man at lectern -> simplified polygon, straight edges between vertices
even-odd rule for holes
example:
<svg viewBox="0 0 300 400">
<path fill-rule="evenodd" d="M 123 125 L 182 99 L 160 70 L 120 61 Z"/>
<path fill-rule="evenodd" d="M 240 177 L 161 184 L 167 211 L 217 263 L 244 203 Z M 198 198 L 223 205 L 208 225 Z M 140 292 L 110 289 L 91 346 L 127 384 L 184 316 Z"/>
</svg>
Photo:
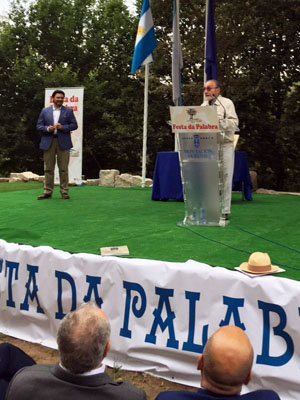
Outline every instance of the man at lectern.
<svg viewBox="0 0 300 400">
<path fill-rule="evenodd" d="M 223 168 L 224 190 L 224 200 L 223 213 L 226 219 L 230 218 L 229 217 L 231 205 L 232 182 L 234 163 L 234 134 L 238 129 L 238 119 L 233 102 L 231 100 L 220 95 L 220 87 L 218 81 L 214 80 L 210 80 L 205 83 L 203 90 L 204 90 L 205 100 L 202 104 L 202 106 L 211 106 L 215 108 L 219 120 L 220 130 L 224 132 L 225 136 L 223 150 Z"/>
</svg>

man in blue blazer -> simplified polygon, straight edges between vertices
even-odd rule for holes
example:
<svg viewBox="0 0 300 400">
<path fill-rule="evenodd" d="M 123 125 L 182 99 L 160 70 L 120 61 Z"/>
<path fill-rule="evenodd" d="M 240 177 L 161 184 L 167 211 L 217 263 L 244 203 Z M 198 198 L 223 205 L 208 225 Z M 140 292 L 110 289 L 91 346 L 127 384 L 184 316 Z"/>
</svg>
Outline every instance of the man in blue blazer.
<svg viewBox="0 0 300 400">
<path fill-rule="evenodd" d="M 70 149 L 72 148 L 71 131 L 76 130 L 78 126 L 72 109 L 64 107 L 63 105 L 65 94 L 62 90 L 56 90 L 52 93 L 53 105 L 42 109 L 37 122 L 37 130 L 43 133 L 40 144 L 40 149 L 44 150 L 44 163 L 45 171 L 44 192 L 38 198 L 38 200 L 51 198 L 54 187 L 54 171 L 56 162 L 56 158 L 59 171 L 60 183 L 60 191 L 63 199 L 69 199 L 68 190 L 68 169 L 70 154 Z"/>
</svg>

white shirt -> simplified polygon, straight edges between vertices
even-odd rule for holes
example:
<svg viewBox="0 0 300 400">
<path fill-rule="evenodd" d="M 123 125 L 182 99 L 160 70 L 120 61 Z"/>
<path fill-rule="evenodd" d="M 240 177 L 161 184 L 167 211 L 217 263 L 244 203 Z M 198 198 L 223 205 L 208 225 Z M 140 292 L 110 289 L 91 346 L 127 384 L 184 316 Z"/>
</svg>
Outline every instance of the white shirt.
<svg viewBox="0 0 300 400">
<path fill-rule="evenodd" d="M 55 108 L 53 105 L 53 114 L 54 126 L 57 122 L 58 123 L 60 115 L 61 109 L 62 108 Z M 57 129 L 54 130 L 56 131 L 52 132 L 56 135 L 57 135 Z"/>
<path fill-rule="evenodd" d="M 100 367 L 97 368 L 87 372 L 81 374 L 77 374 L 75 375 L 82 376 L 89 376 L 98 374 L 106 372 L 105 371 L 105 365 L 103 364 L 101 364 Z M 70 373 L 61 363 L 59 363 L 60 367 L 66 371 Z"/>
<path fill-rule="evenodd" d="M 58 123 L 59 118 L 60 116 L 61 108 L 55 108 L 53 105 L 53 116 L 54 124 Z"/>
</svg>

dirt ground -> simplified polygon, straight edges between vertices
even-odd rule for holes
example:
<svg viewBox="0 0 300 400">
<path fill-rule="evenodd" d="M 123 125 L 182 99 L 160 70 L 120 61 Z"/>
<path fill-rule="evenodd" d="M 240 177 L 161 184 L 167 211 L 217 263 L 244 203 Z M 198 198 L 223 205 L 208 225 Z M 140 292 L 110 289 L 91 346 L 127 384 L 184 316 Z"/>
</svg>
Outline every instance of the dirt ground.
<svg viewBox="0 0 300 400">
<path fill-rule="evenodd" d="M 154 400 L 158 393 L 169 390 L 182 390 L 195 391 L 198 389 L 181 385 L 161 379 L 153 377 L 147 374 L 138 372 L 132 372 L 107 368 L 107 372 L 116 380 L 127 380 L 137 387 L 141 388 L 146 392 L 148 400 Z M 0 334 L 0 343 L 8 342 L 20 348 L 34 359 L 36 363 L 47 364 L 56 363 L 58 360 L 58 354 L 57 350 L 52 349 L 36 344 L 20 340 L 15 338 Z"/>
</svg>

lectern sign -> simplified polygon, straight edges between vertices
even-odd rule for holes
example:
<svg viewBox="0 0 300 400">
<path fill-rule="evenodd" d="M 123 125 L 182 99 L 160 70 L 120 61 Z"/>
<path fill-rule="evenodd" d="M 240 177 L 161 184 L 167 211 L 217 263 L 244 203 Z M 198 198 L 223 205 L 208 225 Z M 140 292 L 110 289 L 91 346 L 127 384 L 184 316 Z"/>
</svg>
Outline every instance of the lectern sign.
<svg viewBox="0 0 300 400">
<path fill-rule="evenodd" d="M 185 131 L 194 132 L 196 133 L 200 131 L 206 133 L 215 132 L 219 132 L 219 125 L 217 115 L 214 108 L 208 106 L 204 107 L 199 106 L 191 107 L 181 106 L 183 107 L 170 107 L 171 113 L 172 128 L 173 132 L 178 133 Z"/>
<path fill-rule="evenodd" d="M 221 159 L 219 153 L 221 146 L 219 146 L 220 141 L 219 126 L 217 115 L 214 108 L 197 106 L 193 107 L 170 107 L 171 115 L 172 130 L 177 135 L 178 143 L 179 155 L 184 192 L 185 206 L 186 210 L 185 217 L 181 224 L 188 225 L 224 225 L 223 221 L 221 217 L 222 193 L 222 180 L 219 171 L 219 159 Z"/>
<path fill-rule="evenodd" d="M 180 134 L 179 141 L 180 139 L 180 152 L 181 160 L 186 160 L 190 159 L 194 161 L 210 159 L 217 157 L 215 153 L 216 149 L 215 142 L 217 138 L 215 132 L 219 132 L 218 121 L 214 108 L 206 107 L 194 106 L 196 107 L 171 107 L 172 130 L 176 133 Z"/>
</svg>

